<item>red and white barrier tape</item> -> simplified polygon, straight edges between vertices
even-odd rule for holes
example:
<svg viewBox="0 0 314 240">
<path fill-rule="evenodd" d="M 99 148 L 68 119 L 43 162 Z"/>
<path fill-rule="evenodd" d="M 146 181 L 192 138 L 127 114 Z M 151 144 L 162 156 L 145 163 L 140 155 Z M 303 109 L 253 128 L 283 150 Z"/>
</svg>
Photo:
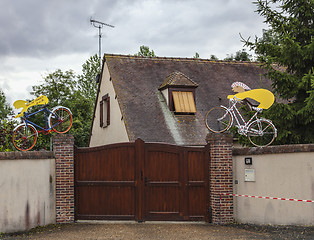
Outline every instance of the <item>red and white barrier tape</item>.
<svg viewBox="0 0 314 240">
<path fill-rule="evenodd" d="M 219 195 L 225 195 L 230 196 L 241 197 L 256 198 L 263 199 L 280 200 L 290 201 L 303 202 L 314 203 L 314 200 L 303 200 L 287 198 L 282 198 L 270 197 L 254 196 L 246 195 L 234 194 L 222 193 Z"/>
</svg>

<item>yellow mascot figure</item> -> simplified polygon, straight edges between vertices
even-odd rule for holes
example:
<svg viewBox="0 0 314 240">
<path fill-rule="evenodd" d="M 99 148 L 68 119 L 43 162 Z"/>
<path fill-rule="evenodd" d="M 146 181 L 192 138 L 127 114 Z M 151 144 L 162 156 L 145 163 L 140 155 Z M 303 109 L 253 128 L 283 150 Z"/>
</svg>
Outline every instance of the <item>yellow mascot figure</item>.
<svg viewBox="0 0 314 240">
<path fill-rule="evenodd" d="M 13 103 L 13 105 L 16 109 L 23 108 L 21 112 L 17 115 L 16 114 L 15 118 L 22 117 L 24 113 L 25 112 L 29 109 L 27 108 L 37 105 L 41 105 L 48 104 L 49 101 L 47 97 L 43 95 L 39 97 L 30 102 L 29 102 L 22 100 L 18 100 Z"/>
<path fill-rule="evenodd" d="M 234 82 L 231 86 L 232 90 L 238 94 L 232 95 L 228 95 L 227 99 L 231 99 L 235 97 L 242 100 L 248 98 L 258 102 L 260 104 L 256 107 L 258 108 L 263 109 L 268 109 L 274 102 L 275 98 L 273 94 L 273 93 L 268 90 L 264 89 L 255 89 L 251 90 L 248 86 L 241 82 Z"/>
</svg>

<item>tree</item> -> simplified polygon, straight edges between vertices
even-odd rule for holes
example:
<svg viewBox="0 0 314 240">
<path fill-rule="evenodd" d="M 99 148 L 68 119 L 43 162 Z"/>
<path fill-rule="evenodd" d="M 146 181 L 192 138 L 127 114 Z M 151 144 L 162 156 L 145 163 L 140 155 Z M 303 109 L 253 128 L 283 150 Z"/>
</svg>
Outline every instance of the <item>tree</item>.
<svg viewBox="0 0 314 240">
<path fill-rule="evenodd" d="M 252 57 L 251 55 L 247 53 L 245 49 L 243 49 L 238 51 L 237 51 L 235 56 L 234 59 L 236 61 L 251 61 L 251 57 Z"/>
<path fill-rule="evenodd" d="M 33 86 L 33 90 L 31 94 L 37 97 L 41 95 L 46 95 L 49 100 L 49 107 L 51 108 L 55 106 L 60 105 L 67 107 L 72 111 L 73 123 L 70 133 L 74 135 L 75 144 L 80 147 L 84 147 L 88 145 L 89 136 L 90 132 L 96 95 L 97 87 L 95 79 L 100 70 L 99 67 L 99 59 L 96 55 L 89 58 L 82 66 L 82 75 L 77 75 L 71 70 L 70 70 L 64 72 L 59 69 L 52 73 L 50 73 L 44 77 L 44 81 L 42 84 Z M 38 143 L 36 144 L 35 149 L 49 149 L 50 140 L 50 136 L 39 135 Z M 43 120 L 43 116 L 34 116 L 32 120 L 42 126 Z M 36 107 L 31 110 L 35 111 Z"/>
<path fill-rule="evenodd" d="M 3 91 L 0 88 L 0 119 L 2 119 L 7 118 L 10 113 L 12 113 L 12 109 L 6 101 L 6 97 Z"/>
<path fill-rule="evenodd" d="M 15 125 L 15 121 L 10 121 L 6 118 L 12 113 L 12 109 L 6 101 L 6 98 L 4 93 L 1 89 L 0 91 L 0 152 L 14 151 L 13 150 L 12 138 L 12 133 Z"/>
<path fill-rule="evenodd" d="M 219 60 L 217 56 L 213 55 L 210 55 L 210 60 Z"/>
<path fill-rule="evenodd" d="M 58 68 L 55 72 L 51 73 L 44 77 L 43 83 L 39 85 L 32 86 L 33 91 L 30 93 L 38 98 L 41 95 L 46 95 L 49 100 L 51 106 L 62 105 L 66 102 L 68 98 L 72 96 L 76 88 L 77 81 L 75 79 L 75 75 L 72 69 L 64 72 Z"/>
<path fill-rule="evenodd" d="M 94 55 L 89 58 L 82 66 L 82 74 L 77 76 L 77 85 L 78 91 L 80 91 L 83 96 L 91 101 L 95 101 L 96 95 L 97 90 L 95 82 L 96 81 L 96 77 L 100 72 L 100 68 L 99 59 L 97 55 Z"/>
<path fill-rule="evenodd" d="M 244 49 L 237 51 L 235 55 L 233 54 L 227 54 L 227 57 L 223 60 L 230 61 L 251 61 L 251 57 L 252 57 L 251 55 L 247 53 L 245 49 Z"/>
<path fill-rule="evenodd" d="M 234 55 L 232 54 L 227 54 L 227 57 L 223 59 L 226 61 L 234 61 Z"/>
<path fill-rule="evenodd" d="M 200 58 L 200 56 L 198 52 L 197 51 L 193 57 L 193 58 L 197 58 L 196 59 Z"/>
<path fill-rule="evenodd" d="M 265 30 L 261 38 L 256 37 L 254 41 L 244 40 L 246 46 L 255 51 L 267 72 L 267 76 L 272 80 L 272 85 L 276 95 L 284 101 L 277 101 L 265 114 L 273 120 L 278 129 L 277 143 L 282 144 L 305 143 L 314 143 L 314 130 L 313 126 L 314 122 L 314 61 L 314 4 L 313 0 L 257 0 L 256 4 L 258 14 L 264 17 L 266 22 L 269 26 L 269 30 Z M 274 9 L 271 4 L 275 4 L 279 10 Z"/>
<path fill-rule="evenodd" d="M 153 50 L 150 50 L 148 46 L 146 46 L 142 45 L 141 47 L 140 45 L 140 51 L 136 54 L 135 55 L 135 56 L 148 57 L 156 57 L 156 56 Z"/>
<path fill-rule="evenodd" d="M 67 102 L 69 106 L 72 111 L 74 118 L 73 122 L 72 133 L 75 139 L 75 144 L 80 147 L 84 147 L 88 146 L 89 139 L 91 126 L 93 119 L 93 114 L 97 91 L 97 84 L 95 79 L 97 75 L 100 71 L 99 63 L 99 59 L 96 54 L 85 62 L 82 67 L 82 74 L 77 76 L 77 89 L 73 95 L 71 102 Z"/>
<path fill-rule="evenodd" d="M 13 151 L 14 149 L 12 139 L 12 134 L 15 127 L 16 122 L 14 121 L 10 121 L 6 119 L 1 119 L 0 122 L 0 152 L 4 152 Z"/>
</svg>

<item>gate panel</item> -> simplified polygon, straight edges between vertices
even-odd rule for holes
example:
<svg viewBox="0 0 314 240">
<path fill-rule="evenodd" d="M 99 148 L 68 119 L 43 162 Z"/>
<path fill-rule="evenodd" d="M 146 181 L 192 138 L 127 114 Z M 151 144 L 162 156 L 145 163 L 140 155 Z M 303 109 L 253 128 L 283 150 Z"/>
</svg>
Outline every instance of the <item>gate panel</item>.
<svg viewBox="0 0 314 240">
<path fill-rule="evenodd" d="M 127 144 L 129 146 L 103 147 L 99 148 L 81 149 L 76 150 L 75 166 L 76 202 L 76 219 L 83 219 L 127 220 L 131 220 L 135 219 L 136 208 L 135 201 L 136 194 L 135 191 L 135 176 L 136 166 L 134 145 Z"/>
<path fill-rule="evenodd" d="M 208 198 L 208 190 L 207 192 L 208 186 L 208 161 L 204 160 L 205 156 L 203 149 L 194 149 L 196 150 L 189 149 L 187 153 L 187 181 L 188 203 L 188 212 L 189 220 L 199 220 L 197 221 L 203 220 L 203 221 L 207 220 Z"/>
<path fill-rule="evenodd" d="M 180 154 L 175 146 L 170 147 L 166 145 L 160 145 L 155 144 L 151 145 L 147 145 L 145 152 L 144 168 L 145 182 L 145 192 L 144 199 L 145 208 L 144 217 L 148 220 L 183 220 L 182 203 L 182 198 L 181 194 L 182 190 L 182 171 L 180 171 L 183 163 L 180 158 Z"/>
<path fill-rule="evenodd" d="M 75 195 L 76 219 L 133 220 L 143 221 L 148 220 L 169 220 L 208 221 L 209 195 L 209 155 L 208 148 L 182 147 L 172 145 L 152 143 L 145 143 L 140 139 L 133 143 L 122 143 L 93 148 L 83 148 L 75 149 Z"/>
</svg>

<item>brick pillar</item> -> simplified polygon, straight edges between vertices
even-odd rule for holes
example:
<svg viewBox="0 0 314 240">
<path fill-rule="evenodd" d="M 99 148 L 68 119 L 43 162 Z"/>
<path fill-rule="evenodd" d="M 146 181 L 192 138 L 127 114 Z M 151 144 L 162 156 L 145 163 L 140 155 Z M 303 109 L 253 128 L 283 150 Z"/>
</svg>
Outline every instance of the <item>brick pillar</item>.
<svg viewBox="0 0 314 240">
<path fill-rule="evenodd" d="M 55 155 L 56 161 L 56 223 L 67 223 L 74 222 L 74 139 L 73 135 L 63 134 L 58 134 L 53 137 L 53 147 Z"/>
<path fill-rule="evenodd" d="M 206 138 L 207 143 L 209 143 L 210 147 L 210 203 L 212 211 L 212 223 L 217 224 L 223 224 L 233 222 L 233 197 L 220 194 L 225 193 L 233 194 L 233 186 L 232 163 L 232 136 L 227 133 L 209 133 Z"/>
</svg>

